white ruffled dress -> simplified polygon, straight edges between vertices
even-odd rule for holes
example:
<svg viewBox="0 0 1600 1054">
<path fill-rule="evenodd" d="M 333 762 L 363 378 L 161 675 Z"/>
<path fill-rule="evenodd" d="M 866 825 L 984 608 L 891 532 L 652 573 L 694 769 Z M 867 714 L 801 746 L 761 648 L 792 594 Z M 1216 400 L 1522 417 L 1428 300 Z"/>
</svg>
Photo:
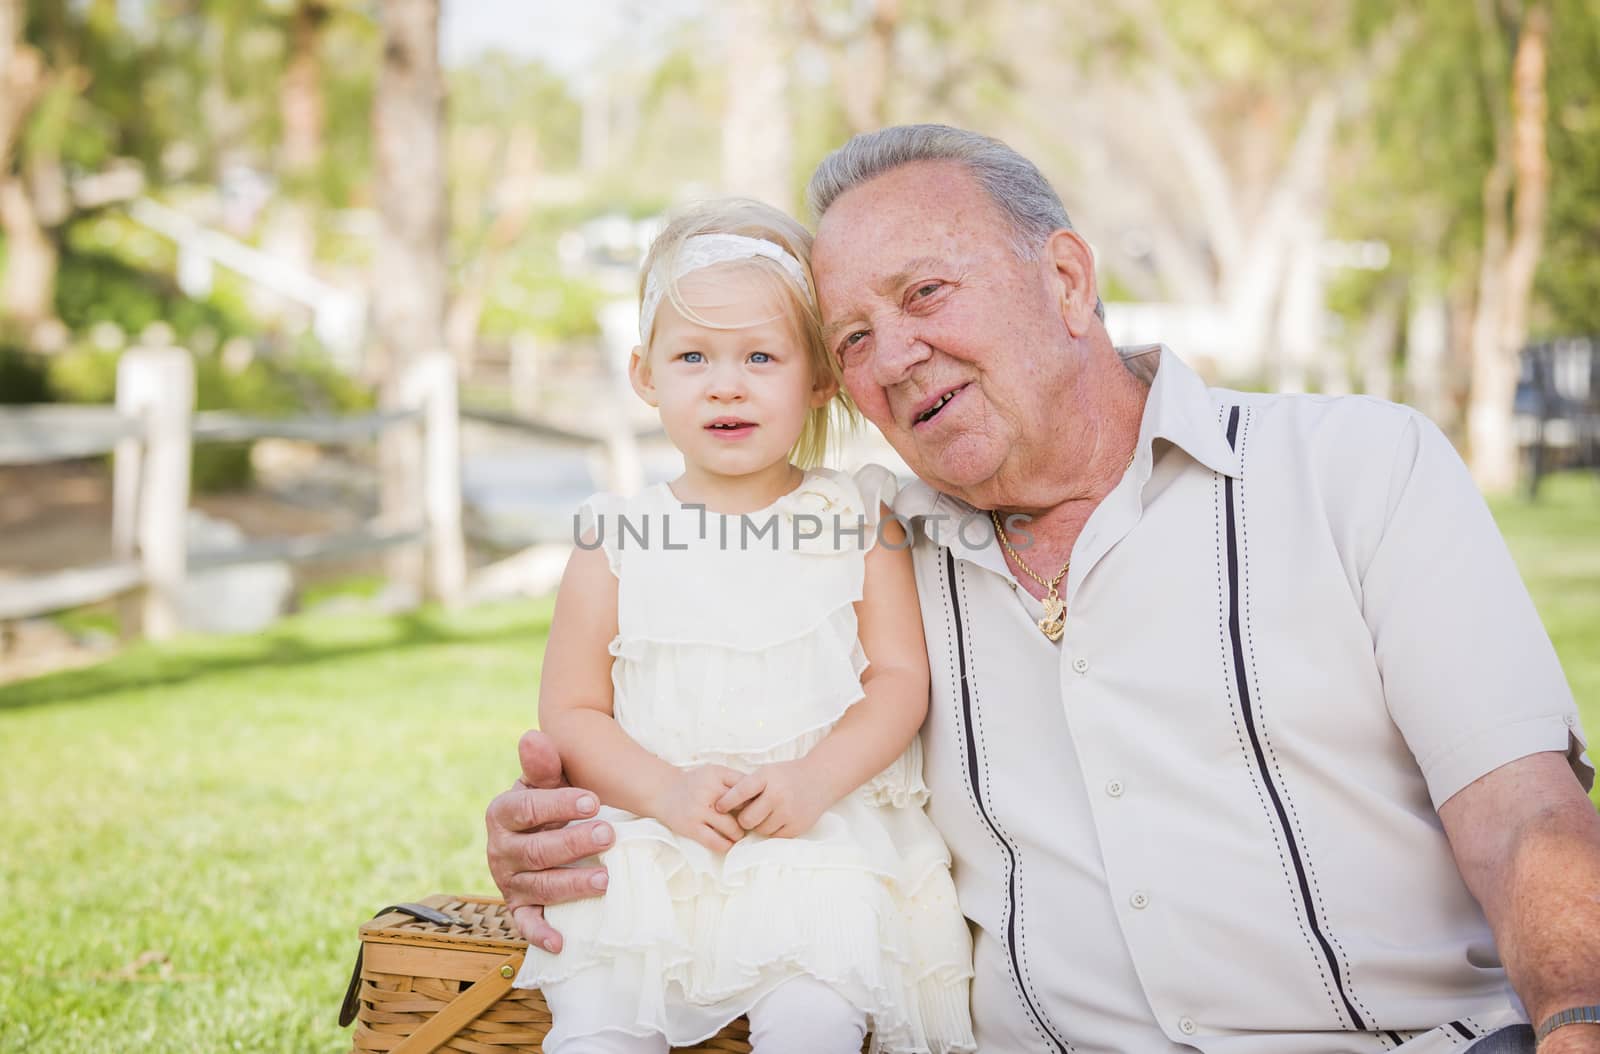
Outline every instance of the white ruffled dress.
<svg viewBox="0 0 1600 1054">
<path fill-rule="evenodd" d="M 721 856 L 651 820 L 605 806 L 599 814 L 614 825 L 618 840 L 598 858 L 611 877 L 604 896 L 548 908 L 547 915 L 566 940 L 559 956 L 531 947 L 515 985 L 542 988 L 555 1019 L 547 1044 L 608 1029 L 663 1033 L 673 1046 L 693 1045 L 714 1034 L 782 982 L 801 975 L 821 980 L 869 1015 L 874 1051 L 951 1053 L 975 1051 L 969 1016 L 970 935 L 957 905 L 946 846 L 926 815 L 919 739 L 893 765 L 826 812 L 811 831 L 794 839 L 748 834 Z M 865 551 L 875 542 L 880 504 L 893 498 L 893 476 L 873 465 L 854 475 L 812 469 L 799 487 L 773 505 L 741 519 L 682 506 L 664 484 L 627 499 L 599 494 L 580 513 L 600 538 L 618 582 L 618 635 L 612 643 L 615 718 L 637 742 L 678 767 L 715 763 L 742 771 L 804 756 L 863 695 L 860 676 L 869 663 L 857 638 L 855 604 L 862 596 Z"/>
</svg>

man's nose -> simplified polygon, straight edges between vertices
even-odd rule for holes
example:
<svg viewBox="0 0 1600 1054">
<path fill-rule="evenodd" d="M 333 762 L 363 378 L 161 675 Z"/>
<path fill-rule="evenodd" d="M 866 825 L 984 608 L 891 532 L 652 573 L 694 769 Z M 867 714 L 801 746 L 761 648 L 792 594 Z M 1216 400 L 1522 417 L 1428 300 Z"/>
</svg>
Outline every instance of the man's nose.
<svg viewBox="0 0 1600 1054">
<path fill-rule="evenodd" d="M 880 324 L 875 331 L 876 346 L 872 357 L 873 377 L 880 386 L 887 387 L 905 380 L 917 366 L 931 356 L 931 349 L 912 325 L 891 323 L 887 325 Z"/>
</svg>

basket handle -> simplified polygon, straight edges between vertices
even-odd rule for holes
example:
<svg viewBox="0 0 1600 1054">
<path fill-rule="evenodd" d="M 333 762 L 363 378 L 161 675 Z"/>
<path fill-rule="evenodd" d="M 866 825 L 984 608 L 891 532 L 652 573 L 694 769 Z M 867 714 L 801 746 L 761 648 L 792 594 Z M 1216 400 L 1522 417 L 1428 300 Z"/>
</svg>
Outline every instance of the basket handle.
<svg viewBox="0 0 1600 1054">
<path fill-rule="evenodd" d="M 422 921 L 427 921 L 439 926 L 466 925 L 463 921 L 424 904 L 409 902 L 383 907 L 372 918 L 377 918 L 391 912 L 400 912 Z M 347 1027 L 357 1016 L 360 1004 L 359 991 L 364 944 L 358 944 L 358 953 L 350 980 L 340 1010 L 339 1021 L 340 1027 Z"/>
<path fill-rule="evenodd" d="M 390 1054 L 431 1054 L 510 990 L 526 953 L 520 950 L 509 955 L 468 988 L 392 1050 Z"/>
</svg>

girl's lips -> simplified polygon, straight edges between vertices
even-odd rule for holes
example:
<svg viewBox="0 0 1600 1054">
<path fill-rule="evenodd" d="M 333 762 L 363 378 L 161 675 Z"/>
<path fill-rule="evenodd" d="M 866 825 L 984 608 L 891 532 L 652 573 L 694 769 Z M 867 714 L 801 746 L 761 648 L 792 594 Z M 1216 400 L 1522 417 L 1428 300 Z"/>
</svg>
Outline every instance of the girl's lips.
<svg viewBox="0 0 1600 1054">
<path fill-rule="evenodd" d="M 752 434 L 757 427 L 754 423 L 746 422 L 737 422 L 724 427 L 709 425 L 705 426 L 705 430 L 716 437 L 725 440 L 735 440 L 744 438 Z"/>
</svg>

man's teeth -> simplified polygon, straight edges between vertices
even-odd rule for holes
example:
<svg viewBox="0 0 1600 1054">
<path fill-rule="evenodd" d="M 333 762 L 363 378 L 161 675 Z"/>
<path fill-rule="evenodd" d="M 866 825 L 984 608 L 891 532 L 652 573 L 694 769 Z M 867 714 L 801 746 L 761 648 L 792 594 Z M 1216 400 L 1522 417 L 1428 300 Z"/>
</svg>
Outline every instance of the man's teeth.
<svg viewBox="0 0 1600 1054">
<path fill-rule="evenodd" d="M 940 398 L 935 404 L 918 416 L 917 422 L 920 423 L 929 419 L 937 413 L 956 394 L 957 390 L 952 390 Z"/>
</svg>

